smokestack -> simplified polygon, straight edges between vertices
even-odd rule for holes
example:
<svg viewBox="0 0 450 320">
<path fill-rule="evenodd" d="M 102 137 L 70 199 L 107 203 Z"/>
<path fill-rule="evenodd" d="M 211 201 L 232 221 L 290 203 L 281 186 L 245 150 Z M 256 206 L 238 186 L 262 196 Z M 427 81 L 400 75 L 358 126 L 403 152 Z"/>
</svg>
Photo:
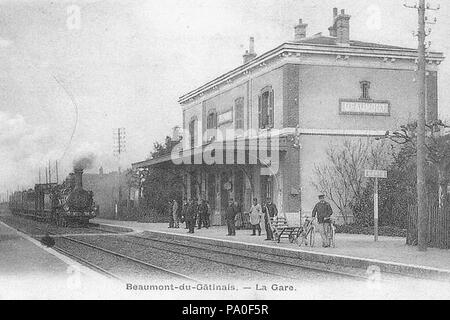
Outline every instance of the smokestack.
<svg viewBox="0 0 450 320">
<path fill-rule="evenodd" d="M 77 189 L 82 189 L 82 180 L 83 170 L 78 168 L 74 169 L 74 174 L 75 184 L 74 188 Z"/>
<path fill-rule="evenodd" d="M 255 52 L 254 43 L 254 37 L 250 37 L 249 44 L 249 50 L 246 50 L 245 54 L 243 56 L 243 63 L 245 64 L 249 62 L 254 59 L 257 55 Z"/>
<path fill-rule="evenodd" d="M 330 36 L 336 37 L 336 43 L 340 45 L 349 45 L 350 39 L 350 25 L 349 23 L 351 16 L 346 14 L 344 9 L 341 10 L 340 14 L 338 14 L 338 9 L 333 7 L 333 25 L 329 28 Z"/>
<path fill-rule="evenodd" d="M 302 19 L 299 19 L 299 24 L 294 27 L 295 33 L 295 41 L 300 41 L 306 37 L 306 29 L 308 25 L 303 23 Z"/>
</svg>

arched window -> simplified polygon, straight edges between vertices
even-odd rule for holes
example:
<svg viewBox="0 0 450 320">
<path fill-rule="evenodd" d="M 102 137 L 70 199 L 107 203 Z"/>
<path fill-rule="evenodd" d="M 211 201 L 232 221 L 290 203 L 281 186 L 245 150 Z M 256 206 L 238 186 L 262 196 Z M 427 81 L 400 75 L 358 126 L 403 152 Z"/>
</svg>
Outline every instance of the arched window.
<svg viewBox="0 0 450 320">
<path fill-rule="evenodd" d="M 258 104 L 259 124 L 259 128 L 263 129 L 268 128 L 274 128 L 274 92 L 271 86 L 269 86 L 264 88 L 258 98 Z"/>
<path fill-rule="evenodd" d="M 207 129 L 216 129 L 217 127 L 217 113 L 214 108 L 208 112 L 207 121 Z"/>
<path fill-rule="evenodd" d="M 235 129 L 244 129 L 244 98 L 242 97 L 240 97 L 235 100 Z"/>
<path fill-rule="evenodd" d="M 360 82 L 361 90 L 361 95 L 360 99 L 363 100 L 369 100 L 371 99 L 369 93 L 370 86 L 370 82 L 368 81 L 362 81 Z"/>
<path fill-rule="evenodd" d="M 193 117 L 192 117 L 189 123 L 189 128 L 190 146 L 191 148 L 195 147 L 195 144 L 197 140 L 197 117 L 195 116 Z"/>
</svg>

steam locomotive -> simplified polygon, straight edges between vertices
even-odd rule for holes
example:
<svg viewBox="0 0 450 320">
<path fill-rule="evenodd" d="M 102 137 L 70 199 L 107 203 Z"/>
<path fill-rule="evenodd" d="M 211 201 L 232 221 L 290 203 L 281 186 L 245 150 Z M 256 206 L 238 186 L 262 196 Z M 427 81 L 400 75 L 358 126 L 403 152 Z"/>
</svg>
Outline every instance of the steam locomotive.
<svg viewBox="0 0 450 320">
<path fill-rule="evenodd" d="M 62 184 L 51 183 L 41 184 L 36 184 L 34 188 L 24 191 L 17 191 L 12 194 L 9 199 L 9 207 L 12 213 L 37 220 L 55 224 L 58 226 L 84 226 L 88 224 L 90 219 L 94 218 L 97 214 L 98 208 L 95 204 L 93 198 L 93 191 L 83 190 L 82 181 L 83 170 L 75 168 L 73 173 L 71 173 Z"/>
</svg>

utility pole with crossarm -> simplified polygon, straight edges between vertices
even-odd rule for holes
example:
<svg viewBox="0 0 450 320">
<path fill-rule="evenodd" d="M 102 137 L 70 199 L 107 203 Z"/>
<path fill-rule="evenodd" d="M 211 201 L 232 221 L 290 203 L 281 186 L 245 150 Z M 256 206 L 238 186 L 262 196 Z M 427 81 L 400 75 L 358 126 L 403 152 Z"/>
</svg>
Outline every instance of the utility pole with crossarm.
<svg viewBox="0 0 450 320">
<path fill-rule="evenodd" d="M 418 106 L 417 129 L 417 185 L 418 235 L 418 247 L 419 251 L 427 251 L 427 246 L 428 220 L 426 182 L 426 174 L 425 170 L 426 162 L 426 147 L 425 143 L 426 133 L 426 58 L 425 45 L 426 37 L 431 33 L 431 29 L 426 30 L 426 24 L 433 24 L 437 21 L 429 22 L 426 16 L 426 10 L 439 10 L 439 7 L 433 8 L 423 0 L 419 0 L 419 4 L 413 6 L 405 4 L 405 7 L 410 8 L 417 9 L 418 13 L 418 30 L 417 34 L 418 40 L 417 78 L 418 92 Z"/>
</svg>

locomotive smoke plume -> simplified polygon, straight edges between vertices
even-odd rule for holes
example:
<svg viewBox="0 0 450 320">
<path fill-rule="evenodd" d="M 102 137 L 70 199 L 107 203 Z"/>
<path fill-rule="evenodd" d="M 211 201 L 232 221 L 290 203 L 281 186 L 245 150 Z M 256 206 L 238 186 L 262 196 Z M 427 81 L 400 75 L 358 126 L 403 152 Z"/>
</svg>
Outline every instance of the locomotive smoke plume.
<svg viewBox="0 0 450 320">
<path fill-rule="evenodd" d="M 88 153 L 78 157 L 73 161 L 73 166 L 74 170 L 84 170 L 92 168 L 93 164 L 94 164 L 95 156 L 93 153 Z"/>
</svg>

